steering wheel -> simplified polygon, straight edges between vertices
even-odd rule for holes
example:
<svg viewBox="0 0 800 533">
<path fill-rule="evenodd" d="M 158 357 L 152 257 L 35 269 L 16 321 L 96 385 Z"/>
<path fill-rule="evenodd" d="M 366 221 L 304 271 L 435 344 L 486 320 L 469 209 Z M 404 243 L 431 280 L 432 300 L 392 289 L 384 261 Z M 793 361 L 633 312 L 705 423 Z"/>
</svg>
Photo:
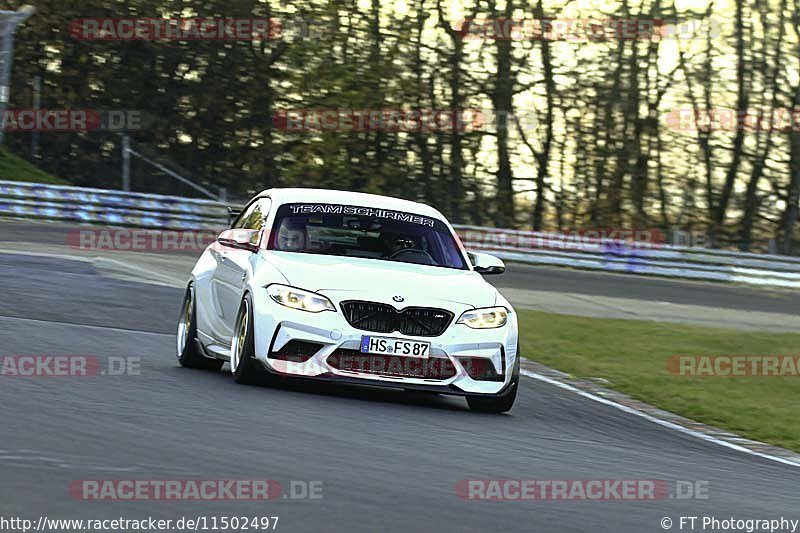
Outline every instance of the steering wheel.
<svg viewBox="0 0 800 533">
<path fill-rule="evenodd" d="M 427 252 L 423 250 L 419 249 L 411 248 L 404 248 L 393 253 L 388 259 L 394 260 L 398 258 L 404 254 L 412 254 L 416 256 L 422 260 L 410 261 L 418 264 L 422 264 L 435 265 L 436 263 L 432 256 Z"/>
</svg>

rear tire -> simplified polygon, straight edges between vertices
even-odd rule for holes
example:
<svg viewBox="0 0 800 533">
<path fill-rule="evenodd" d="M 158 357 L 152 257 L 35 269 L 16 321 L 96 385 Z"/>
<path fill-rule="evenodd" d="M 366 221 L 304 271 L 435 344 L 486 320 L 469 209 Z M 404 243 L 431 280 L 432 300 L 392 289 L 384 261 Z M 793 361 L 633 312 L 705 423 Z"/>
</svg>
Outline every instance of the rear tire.
<svg viewBox="0 0 800 533">
<path fill-rule="evenodd" d="M 234 380 L 240 384 L 253 385 L 263 383 L 265 373 L 255 357 L 252 300 L 250 294 L 246 294 L 240 306 L 235 324 L 231 350 L 231 370 Z"/>
<path fill-rule="evenodd" d="M 208 358 L 202 354 L 198 345 L 195 296 L 193 284 L 187 286 L 179 321 L 176 341 L 177 345 L 177 358 L 180 365 L 189 368 L 219 371 L 224 363 L 220 360 Z"/>
<path fill-rule="evenodd" d="M 469 408 L 473 411 L 478 412 L 496 414 L 507 412 L 511 409 L 516 399 L 519 380 L 520 362 L 520 356 L 519 349 L 517 349 L 517 356 L 510 384 L 506 390 L 499 396 L 490 396 L 470 395 L 466 397 Z"/>
</svg>

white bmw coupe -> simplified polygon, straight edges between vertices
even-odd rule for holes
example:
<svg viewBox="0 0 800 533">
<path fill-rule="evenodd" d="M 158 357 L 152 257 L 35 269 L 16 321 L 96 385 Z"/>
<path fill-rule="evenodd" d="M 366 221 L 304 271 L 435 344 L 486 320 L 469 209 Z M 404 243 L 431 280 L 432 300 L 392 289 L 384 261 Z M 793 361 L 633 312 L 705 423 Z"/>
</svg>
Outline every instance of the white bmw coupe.
<svg viewBox="0 0 800 533">
<path fill-rule="evenodd" d="M 464 396 L 472 410 L 500 413 L 510 410 L 516 398 L 519 376 L 518 317 L 509 303 L 482 275 L 503 273 L 503 261 L 487 254 L 466 252 L 449 222 L 437 210 L 419 203 L 377 195 L 318 189 L 269 189 L 252 198 L 233 223 L 199 258 L 187 287 L 177 333 L 177 357 L 182 366 L 219 370 L 227 360 L 236 383 L 252 383 L 292 377 L 418 390 Z"/>
</svg>

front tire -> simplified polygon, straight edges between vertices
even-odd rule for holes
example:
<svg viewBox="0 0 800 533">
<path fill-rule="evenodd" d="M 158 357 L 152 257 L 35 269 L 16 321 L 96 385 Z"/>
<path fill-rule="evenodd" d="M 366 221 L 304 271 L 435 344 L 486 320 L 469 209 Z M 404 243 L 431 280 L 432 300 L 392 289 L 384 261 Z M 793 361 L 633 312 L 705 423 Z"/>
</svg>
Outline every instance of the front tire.
<svg viewBox="0 0 800 533">
<path fill-rule="evenodd" d="M 220 360 L 207 358 L 200 351 L 197 339 L 197 325 L 194 286 L 190 283 L 187 287 L 183 303 L 176 336 L 177 350 L 176 354 L 180 365 L 189 368 L 219 371 L 224 363 Z"/>
<path fill-rule="evenodd" d="M 250 385 L 259 384 L 264 380 L 264 372 L 255 356 L 252 299 L 248 292 L 243 299 L 237 314 L 231 348 L 231 369 L 234 380 L 238 383 Z"/>
<path fill-rule="evenodd" d="M 502 413 L 510 411 L 516 399 L 519 380 L 520 362 L 520 356 L 519 349 L 517 349 L 517 356 L 510 384 L 506 390 L 498 396 L 490 396 L 470 395 L 466 397 L 469 408 L 473 411 L 478 412 L 496 414 Z"/>
</svg>

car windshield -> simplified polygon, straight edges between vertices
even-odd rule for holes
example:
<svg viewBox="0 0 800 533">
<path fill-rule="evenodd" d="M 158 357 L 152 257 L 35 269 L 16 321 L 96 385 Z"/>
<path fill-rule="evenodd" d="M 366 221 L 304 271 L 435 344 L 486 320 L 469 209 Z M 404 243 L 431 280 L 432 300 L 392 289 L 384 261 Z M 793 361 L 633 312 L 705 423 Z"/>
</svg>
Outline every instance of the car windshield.
<svg viewBox="0 0 800 533">
<path fill-rule="evenodd" d="M 457 243 L 449 229 L 441 220 L 415 214 L 377 208 L 336 204 L 298 204 L 284 204 L 278 209 L 268 246 L 271 250 L 375 259 L 466 270 L 467 266 Z"/>
</svg>

